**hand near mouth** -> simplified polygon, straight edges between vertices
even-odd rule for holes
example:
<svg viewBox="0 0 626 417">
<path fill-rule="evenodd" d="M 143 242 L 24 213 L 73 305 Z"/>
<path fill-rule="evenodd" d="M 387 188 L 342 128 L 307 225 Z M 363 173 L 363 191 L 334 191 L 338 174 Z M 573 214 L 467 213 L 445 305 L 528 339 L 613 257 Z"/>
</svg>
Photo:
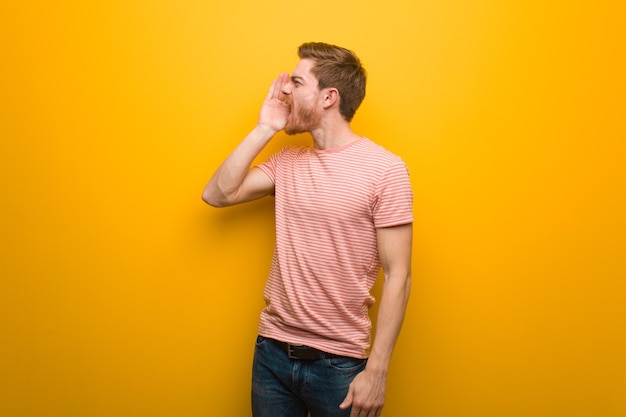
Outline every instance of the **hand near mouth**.
<svg viewBox="0 0 626 417">
<path fill-rule="evenodd" d="M 259 117 L 258 125 L 271 129 L 274 133 L 280 131 L 286 126 L 287 118 L 291 111 L 291 106 L 285 102 L 285 95 L 282 90 L 284 85 L 289 82 L 289 73 L 281 73 L 277 79 L 271 85 L 267 96 L 262 106 Z"/>
</svg>

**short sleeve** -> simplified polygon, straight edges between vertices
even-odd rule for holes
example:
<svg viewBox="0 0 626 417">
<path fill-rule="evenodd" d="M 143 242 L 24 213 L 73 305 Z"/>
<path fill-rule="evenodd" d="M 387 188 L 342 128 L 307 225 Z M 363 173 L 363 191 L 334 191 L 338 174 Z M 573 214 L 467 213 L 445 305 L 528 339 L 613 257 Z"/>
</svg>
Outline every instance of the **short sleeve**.
<svg viewBox="0 0 626 417">
<path fill-rule="evenodd" d="M 282 150 L 272 155 L 265 161 L 257 165 L 256 167 L 262 170 L 272 181 L 272 182 L 276 183 L 276 176 L 277 168 L 279 164 L 281 157 L 285 152 L 286 150 L 284 147 Z"/>
<path fill-rule="evenodd" d="M 375 189 L 372 212 L 375 227 L 378 228 L 396 226 L 413 222 L 413 214 L 412 210 L 413 200 L 413 196 L 408 169 L 404 162 L 400 161 L 393 164 L 384 172 Z"/>
</svg>

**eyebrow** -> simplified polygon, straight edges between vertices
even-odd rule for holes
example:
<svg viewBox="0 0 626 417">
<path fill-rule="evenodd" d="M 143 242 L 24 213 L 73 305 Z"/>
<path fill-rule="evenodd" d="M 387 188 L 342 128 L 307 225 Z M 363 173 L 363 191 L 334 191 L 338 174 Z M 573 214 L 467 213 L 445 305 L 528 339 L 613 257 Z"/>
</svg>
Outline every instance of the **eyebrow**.
<svg viewBox="0 0 626 417">
<path fill-rule="evenodd" d="M 296 75 L 290 77 L 292 82 L 297 81 L 303 82 L 305 80 L 301 77 Z"/>
</svg>

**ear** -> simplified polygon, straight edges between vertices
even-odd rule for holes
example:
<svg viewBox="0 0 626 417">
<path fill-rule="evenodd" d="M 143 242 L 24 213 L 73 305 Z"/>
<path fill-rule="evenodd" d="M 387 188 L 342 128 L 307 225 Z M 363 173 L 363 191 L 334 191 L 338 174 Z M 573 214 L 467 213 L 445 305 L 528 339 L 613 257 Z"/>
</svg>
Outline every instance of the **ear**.
<svg viewBox="0 0 626 417">
<path fill-rule="evenodd" d="M 323 109 L 327 109 L 331 107 L 336 103 L 339 101 L 339 93 L 337 89 L 335 88 L 326 88 L 322 93 L 322 97 Z"/>
</svg>

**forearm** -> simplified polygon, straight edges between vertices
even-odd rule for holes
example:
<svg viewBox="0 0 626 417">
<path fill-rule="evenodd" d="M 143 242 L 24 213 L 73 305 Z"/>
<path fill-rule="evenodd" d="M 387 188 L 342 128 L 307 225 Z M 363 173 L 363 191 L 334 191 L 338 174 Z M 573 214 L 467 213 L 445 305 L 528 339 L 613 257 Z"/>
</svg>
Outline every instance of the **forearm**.
<svg viewBox="0 0 626 417">
<path fill-rule="evenodd" d="M 376 333 L 371 353 L 364 371 L 355 377 L 344 400 L 340 405 L 341 410 L 352 406 L 351 417 L 359 415 L 379 415 L 385 403 L 386 378 L 391 356 L 402 325 L 410 289 L 410 273 L 407 268 L 407 274 L 385 275 L 385 282 L 380 302 Z"/>
<path fill-rule="evenodd" d="M 394 348 L 400 332 L 404 318 L 410 292 L 411 282 L 410 272 L 409 271 L 394 275 L 386 276 L 380 301 L 378 315 L 376 325 L 376 331 L 370 356 L 368 361 L 367 368 L 382 375 L 386 375 Z"/>
<path fill-rule="evenodd" d="M 232 204 L 237 198 L 237 194 L 254 160 L 275 134 L 275 131 L 265 126 L 257 125 L 244 139 L 237 147 L 224 161 L 215 172 L 209 181 L 202 194 L 203 200 L 212 206 L 219 207 Z"/>
</svg>

